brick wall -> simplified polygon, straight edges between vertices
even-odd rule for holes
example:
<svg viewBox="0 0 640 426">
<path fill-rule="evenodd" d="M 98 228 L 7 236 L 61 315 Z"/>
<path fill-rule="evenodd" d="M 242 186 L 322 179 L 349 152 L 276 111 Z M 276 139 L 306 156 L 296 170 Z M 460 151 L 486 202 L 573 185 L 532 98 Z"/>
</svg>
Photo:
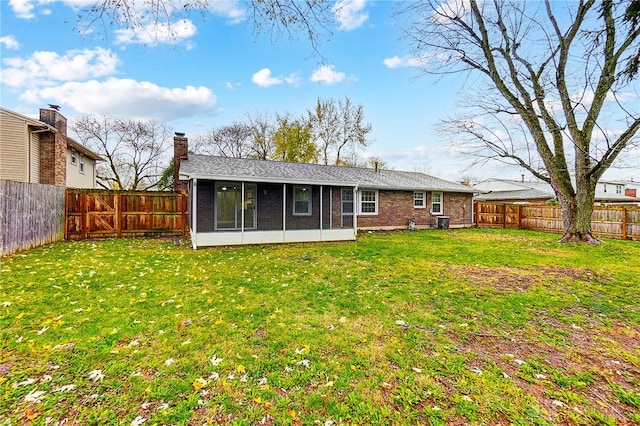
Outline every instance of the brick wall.
<svg viewBox="0 0 640 426">
<path fill-rule="evenodd" d="M 40 121 L 56 128 L 58 132 L 45 132 L 40 135 L 40 183 L 62 186 L 66 186 L 66 167 L 67 145 L 67 120 L 59 111 L 51 109 L 46 109 L 42 108 L 40 111 Z"/>
<path fill-rule="evenodd" d="M 394 229 L 406 228 L 408 219 L 414 218 L 417 227 L 424 228 L 437 226 L 437 215 L 430 215 L 431 199 L 431 192 L 427 192 L 426 208 L 413 208 L 413 191 L 378 191 L 378 215 L 358 215 L 358 229 Z M 450 216 L 450 226 L 467 226 L 472 224 L 472 195 L 463 193 L 445 193 L 443 195 L 443 216 Z"/>
</svg>

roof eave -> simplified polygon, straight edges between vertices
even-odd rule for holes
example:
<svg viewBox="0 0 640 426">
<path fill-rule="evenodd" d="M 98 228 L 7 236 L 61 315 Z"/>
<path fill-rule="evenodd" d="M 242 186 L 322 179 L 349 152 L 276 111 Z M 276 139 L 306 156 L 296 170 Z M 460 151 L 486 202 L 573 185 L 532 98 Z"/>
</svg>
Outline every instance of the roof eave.
<svg viewBox="0 0 640 426">
<path fill-rule="evenodd" d="M 227 181 L 237 181 L 257 183 L 290 184 L 321 185 L 334 186 L 357 187 L 359 184 L 352 182 L 326 181 L 302 179 L 272 178 L 264 178 L 252 176 L 238 176 L 201 174 L 195 173 L 191 174 L 187 173 L 180 173 L 179 180 L 189 180 L 193 179 L 202 180 Z"/>
</svg>

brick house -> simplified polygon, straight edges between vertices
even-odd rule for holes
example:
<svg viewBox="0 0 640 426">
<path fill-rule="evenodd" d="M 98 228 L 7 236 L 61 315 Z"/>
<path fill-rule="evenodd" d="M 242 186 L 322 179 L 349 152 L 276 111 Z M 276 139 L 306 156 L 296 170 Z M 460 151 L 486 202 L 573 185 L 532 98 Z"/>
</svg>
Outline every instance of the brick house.
<svg viewBox="0 0 640 426">
<path fill-rule="evenodd" d="M 103 160 L 99 155 L 67 136 L 67 120 L 56 108 L 40 109 L 39 120 L 34 119 L 0 107 L 0 179 L 11 180 L 22 182 L 47 184 L 79 188 L 96 188 L 96 162 Z"/>
<path fill-rule="evenodd" d="M 193 247 L 259 243 L 354 240 L 359 230 L 384 230 L 438 227 L 468 227 L 473 225 L 472 198 L 474 190 L 466 186 L 440 179 L 421 173 L 390 170 L 269 161 L 188 154 L 187 141 L 181 133 L 174 140 L 174 181 L 190 192 L 190 229 Z"/>
</svg>

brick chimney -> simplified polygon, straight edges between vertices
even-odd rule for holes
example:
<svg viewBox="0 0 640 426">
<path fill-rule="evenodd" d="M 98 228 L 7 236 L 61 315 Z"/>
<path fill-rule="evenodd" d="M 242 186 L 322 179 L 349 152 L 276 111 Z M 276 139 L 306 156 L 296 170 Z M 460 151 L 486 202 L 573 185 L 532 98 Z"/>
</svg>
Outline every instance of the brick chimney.
<svg viewBox="0 0 640 426">
<path fill-rule="evenodd" d="M 173 173 L 173 184 L 175 192 L 182 192 L 188 190 L 188 182 L 179 180 L 180 162 L 182 160 L 186 160 L 188 157 L 188 139 L 184 133 L 176 132 L 174 138 L 174 149 L 173 164 L 174 168 Z"/>
<path fill-rule="evenodd" d="M 57 106 L 52 106 L 51 109 L 40 108 L 40 121 L 41 121 L 57 129 L 57 132 L 45 132 L 40 135 L 40 183 L 62 186 L 66 186 L 67 135 L 67 120 L 59 111 Z"/>
</svg>

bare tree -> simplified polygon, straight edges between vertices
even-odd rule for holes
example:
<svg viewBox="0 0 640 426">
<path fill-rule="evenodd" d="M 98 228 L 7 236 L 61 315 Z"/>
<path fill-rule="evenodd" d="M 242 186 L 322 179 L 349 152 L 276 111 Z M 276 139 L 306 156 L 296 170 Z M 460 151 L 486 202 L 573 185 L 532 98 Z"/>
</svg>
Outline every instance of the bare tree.
<svg viewBox="0 0 640 426">
<path fill-rule="evenodd" d="M 83 116 L 73 122 L 71 128 L 81 142 L 94 150 L 106 159 L 106 163 L 99 163 L 97 171 L 98 184 L 109 189 L 134 190 L 146 190 L 155 189 L 162 176 L 166 150 L 171 139 L 172 129 L 167 125 L 154 121 L 142 121 L 130 119 L 121 119 L 106 115 L 98 116 Z"/>
<path fill-rule="evenodd" d="M 329 156 L 334 156 L 333 164 L 340 165 L 342 160 L 341 156 L 346 148 L 355 151 L 368 145 L 367 135 L 371 132 L 372 128 L 371 124 L 365 122 L 363 106 L 361 104 L 355 105 L 351 102 L 350 98 L 345 96 L 344 100 L 336 100 L 332 98 L 324 100 L 318 98 L 315 108 L 307 111 L 308 119 L 312 127 L 317 146 L 322 153 L 324 164 L 329 164 Z"/>
<path fill-rule="evenodd" d="M 257 112 L 253 113 L 247 113 L 246 118 L 247 124 L 251 130 L 252 136 L 252 143 L 251 148 L 252 152 L 251 157 L 261 160 L 267 160 L 271 158 L 274 153 L 275 147 L 275 142 L 274 137 L 276 129 L 276 117 L 266 112 Z"/>
<path fill-rule="evenodd" d="M 153 38 L 176 36 L 174 22 L 198 13 L 203 15 L 216 6 L 219 0 L 190 0 L 186 1 L 164 0 L 96 0 L 94 4 L 81 9 L 78 18 L 79 31 L 85 32 L 92 26 L 101 25 L 105 28 L 115 28 L 129 30 L 136 32 L 149 31 L 149 26 L 154 29 L 152 33 L 147 35 Z M 332 36 L 332 29 L 335 2 L 326 0 L 303 0 L 299 1 L 279 0 L 251 0 L 237 4 L 245 7 L 246 15 L 255 34 L 268 34 L 275 39 L 284 34 L 293 39 L 300 33 L 309 40 L 314 52 L 318 53 L 318 45 Z"/>
<path fill-rule="evenodd" d="M 630 82 L 622 72 L 640 35 L 640 29 L 624 18 L 626 2 L 586 0 L 565 3 L 498 0 L 445 2 L 425 0 L 413 3 L 407 10 L 415 20 L 406 33 L 416 55 L 424 61 L 424 71 L 430 74 L 473 73 L 484 83 L 481 95 L 476 98 L 477 108 L 449 121 L 448 126 L 457 135 L 468 135 L 488 158 L 495 158 L 524 168 L 553 187 L 562 208 L 565 233 L 561 241 L 578 241 L 597 242 L 590 231 L 596 183 L 621 153 L 637 141 L 640 117 L 637 93 L 631 93 L 632 102 L 625 102 Z M 556 13 L 556 8 L 562 8 L 562 13 Z"/>
<path fill-rule="evenodd" d="M 227 125 L 213 129 L 209 134 L 195 136 L 194 151 L 198 153 L 236 158 L 246 158 L 251 156 L 252 150 L 252 129 L 245 123 L 237 121 Z"/>
</svg>

